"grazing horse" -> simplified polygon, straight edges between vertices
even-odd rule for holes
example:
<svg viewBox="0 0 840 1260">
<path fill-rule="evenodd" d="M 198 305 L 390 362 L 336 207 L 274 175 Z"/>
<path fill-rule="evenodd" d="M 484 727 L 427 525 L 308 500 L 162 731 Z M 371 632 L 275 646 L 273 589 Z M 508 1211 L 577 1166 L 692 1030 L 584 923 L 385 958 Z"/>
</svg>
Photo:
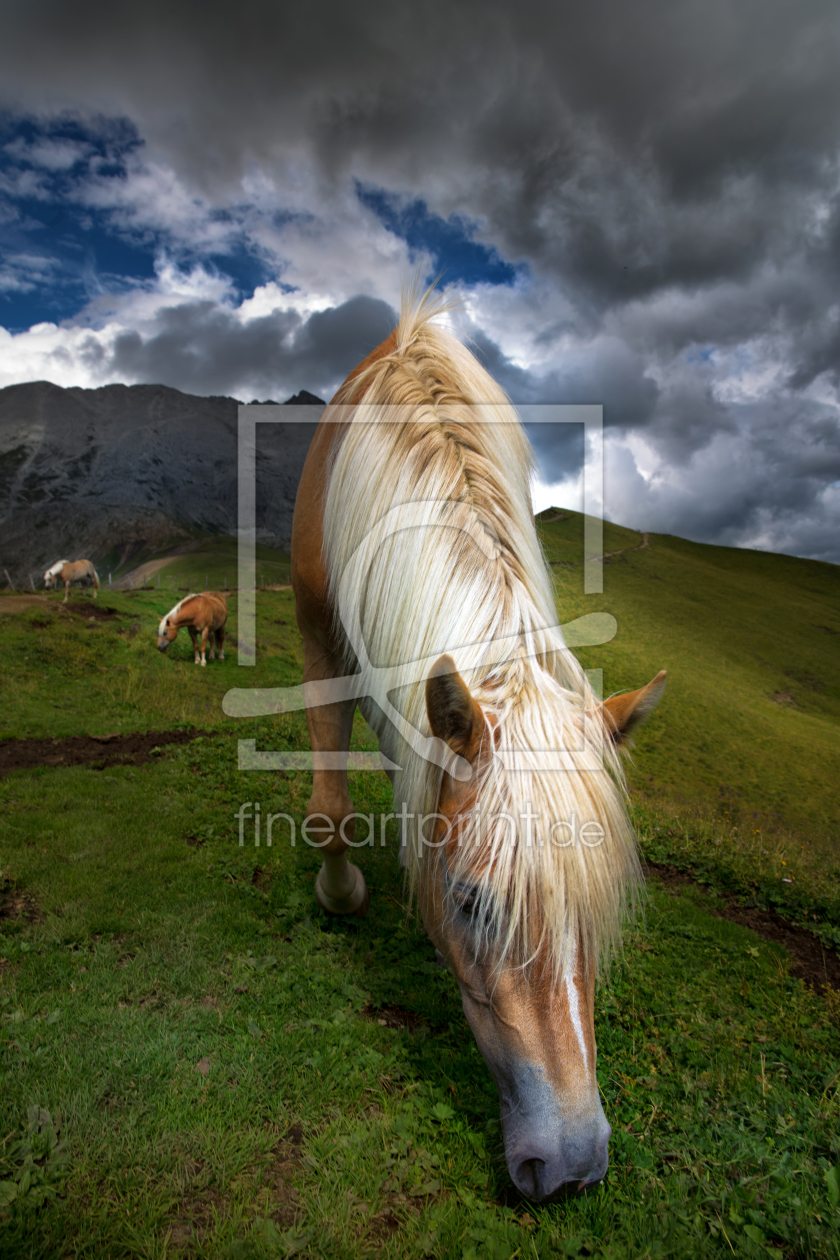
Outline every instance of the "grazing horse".
<svg viewBox="0 0 840 1260">
<path fill-rule="evenodd" d="M 431 294 L 405 305 L 398 328 L 354 370 L 337 393 L 313 438 L 300 482 L 292 527 L 292 577 L 304 647 L 304 684 L 314 769 L 308 812 L 324 856 L 315 891 L 320 905 L 332 913 L 365 913 L 368 897 L 363 876 L 345 857 L 355 833 L 346 769 L 355 704 L 374 728 L 394 789 L 394 815 L 402 827 L 401 856 L 427 932 L 458 984 L 467 1019 L 498 1088 L 507 1166 L 519 1191 L 538 1201 L 598 1182 L 606 1173 L 610 1130 L 601 1105 L 595 1071 L 594 990 L 597 966 L 618 942 L 623 915 L 641 886 L 640 864 L 626 811 L 619 747 L 633 726 L 653 708 L 666 684 L 664 671 L 642 690 L 599 705 L 558 627 L 551 577 L 536 536 L 529 487 L 533 458 L 524 432 L 504 392 L 454 337 L 432 321 L 446 306 Z"/>
<path fill-rule="evenodd" d="M 194 644 L 194 664 L 206 665 L 205 655 L 207 643 L 210 637 L 210 659 L 215 660 L 213 637 L 219 650 L 219 659 L 224 660 L 225 627 L 228 613 L 226 597 L 220 592 L 207 592 L 188 596 L 171 609 L 159 623 L 157 647 L 164 652 L 175 639 L 179 628 L 186 627 Z M 199 653 L 199 634 L 200 638 L 200 658 Z"/>
<path fill-rule="evenodd" d="M 58 561 L 44 573 L 45 589 L 52 589 L 60 581 L 64 581 L 65 593 L 64 604 L 68 601 L 70 586 L 72 582 L 92 582 L 94 589 L 94 599 L 97 598 L 97 593 L 100 586 L 98 576 L 93 565 L 89 560 L 84 559 L 74 562 L 64 560 Z"/>
</svg>

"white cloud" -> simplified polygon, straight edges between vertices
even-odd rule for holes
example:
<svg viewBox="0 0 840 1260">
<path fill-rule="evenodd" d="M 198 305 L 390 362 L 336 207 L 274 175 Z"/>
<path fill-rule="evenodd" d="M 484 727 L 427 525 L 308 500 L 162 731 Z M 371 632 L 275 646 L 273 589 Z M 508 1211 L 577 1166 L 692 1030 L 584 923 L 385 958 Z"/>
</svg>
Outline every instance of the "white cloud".
<svg viewBox="0 0 840 1260">
<path fill-rule="evenodd" d="M 11 142 L 4 146 L 4 151 L 11 157 L 54 172 L 68 170 L 91 154 L 93 148 L 84 142 L 67 139 L 51 139 L 41 138 L 33 142 L 29 142 L 19 136 L 15 141 Z"/>
</svg>

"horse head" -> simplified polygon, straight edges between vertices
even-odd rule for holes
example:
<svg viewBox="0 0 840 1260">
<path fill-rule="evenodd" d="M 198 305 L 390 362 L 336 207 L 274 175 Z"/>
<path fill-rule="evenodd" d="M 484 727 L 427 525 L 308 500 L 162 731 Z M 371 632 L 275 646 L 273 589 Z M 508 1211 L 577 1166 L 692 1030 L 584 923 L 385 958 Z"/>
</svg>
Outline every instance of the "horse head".
<svg viewBox="0 0 840 1260">
<path fill-rule="evenodd" d="M 471 781 L 444 772 L 438 801 L 434 837 L 429 837 L 418 894 L 425 928 L 458 982 L 466 1017 L 498 1089 L 506 1159 L 513 1183 L 528 1197 L 540 1201 L 595 1184 L 607 1173 L 610 1128 L 601 1105 L 597 1083 L 594 1020 L 595 958 L 580 938 L 559 967 L 547 956 L 540 920 L 551 908 L 531 905 L 526 920 L 530 937 L 518 952 L 505 947 L 505 907 L 490 903 L 499 894 L 488 877 L 488 847 L 471 832 L 469 856 L 457 853 L 465 829 L 459 825 L 475 808 L 478 782 L 494 755 L 496 724 L 475 700 L 448 655 L 438 661 L 426 686 L 426 705 L 432 732 L 474 768 Z M 664 687 L 664 675 L 603 713 L 604 729 L 615 743 L 654 705 Z M 524 844 L 523 835 L 508 838 Z"/>
<path fill-rule="evenodd" d="M 168 615 L 161 620 L 158 630 L 157 647 L 163 653 L 177 637 L 177 626 L 173 624 L 171 615 Z"/>
</svg>

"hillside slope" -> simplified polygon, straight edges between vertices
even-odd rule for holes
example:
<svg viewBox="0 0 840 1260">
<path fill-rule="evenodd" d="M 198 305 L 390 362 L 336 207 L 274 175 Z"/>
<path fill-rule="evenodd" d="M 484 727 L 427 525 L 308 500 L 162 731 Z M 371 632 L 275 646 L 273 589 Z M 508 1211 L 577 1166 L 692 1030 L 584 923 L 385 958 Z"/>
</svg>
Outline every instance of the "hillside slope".
<svg viewBox="0 0 840 1260">
<path fill-rule="evenodd" d="M 669 670 L 668 689 L 655 717 L 638 734 L 629 773 L 633 787 L 656 800 L 709 807 L 744 824 L 777 825 L 825 838 L 840 834 L 840 675 L 840 567 L 781 555 L 696 544 L 673 536 L 648 534 L 648 547 L 640 548 L 641 534 L 606 523 L 604 552 L 618 552 L 604 562 L 604 595 L 582 594 L 583 516 L 566 511 L 559 520 L 539 519 L 540 534 L 557 580 L 557 600 L 563 622 L 585 612 L 603 610 L 614 614 L 619 629 L 611 644 L 578 652 L 586 668 L 603 668 L 605 694 L 644 684 L 662 667 Z"/>
</svg>

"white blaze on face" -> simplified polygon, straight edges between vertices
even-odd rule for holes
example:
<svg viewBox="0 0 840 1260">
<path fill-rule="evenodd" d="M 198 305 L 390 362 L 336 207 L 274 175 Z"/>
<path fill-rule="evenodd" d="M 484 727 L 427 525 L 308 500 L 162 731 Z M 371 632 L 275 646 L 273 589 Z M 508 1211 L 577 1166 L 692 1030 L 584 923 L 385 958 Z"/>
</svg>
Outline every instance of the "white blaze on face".
<svg viewBox="0 0 840 1260">
<path fill-rule="evenodd" d="M 580 1047 L 585 1069 L 588 1071 L 588 1058 L 585 1038 L 581 1018 L 578 992 L 574 982 L 573 971 L 567 973 L 565 981 L 571 1021 Z"/>
</svg>

